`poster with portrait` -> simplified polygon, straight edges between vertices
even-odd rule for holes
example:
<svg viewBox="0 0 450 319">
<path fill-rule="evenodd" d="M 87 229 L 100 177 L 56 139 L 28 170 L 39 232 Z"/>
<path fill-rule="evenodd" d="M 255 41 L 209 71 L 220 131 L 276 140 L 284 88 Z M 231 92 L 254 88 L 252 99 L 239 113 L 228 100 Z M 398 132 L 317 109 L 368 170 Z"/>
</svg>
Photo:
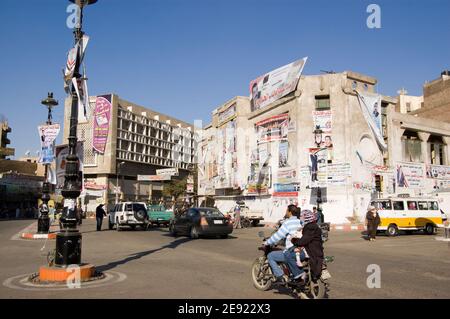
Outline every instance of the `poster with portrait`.
<svg viewBox="0 0 450 319">
<path fill-rule="evenodd" d="M 296 89 L 299 80 L 308 57 L 303 58 L 283 66 L 261 76 L 251 81 L 249 86 L 251 109 L 252 112 L 263 108 L 292 92 Z"/>
<path fill-rule="evenodd" d="M 312 186 L 317 187 L 315 186 L 325 187 L 327 183 L 327 172 L 328 152 L 327 148 L 308 148 L 309 161 L 310 173 L 311 177 L 310 181 Z"/>
<path fill-rule="evenodd" d="M 318 130 L 320 129 L 323 132 L 320 134 L 314 133 L 314 143 L 322 148 L 327 148 L 327 160 L 333 161 L 333 150 L 332 127 L 332 110 L 324 110 L 322 111 L 313 111 L 312 114 L 313 118 L 314 128 Z"/>
<path fill-rule="evenodd" d="M 69 153 L 69 145 L 58 145 L 55 152 L 56 156 L 56 185 L 55 190 L 56 194 L 60 195 L 63 188 L 64 184 L 66 165 L 66 159 Z M 83 172 L 84 150 L 84 146 L 83 142 L 78 142 L 76 148 L 76 152 L 79 162 L 79 176 L 81 184 L 82 190 L 84 189 L 84 183 L 82 183 L 83 179 Z"/>
<path fill-rule="evenodd" d="M 402 188 L 406 188 L 419 189 L 424 187 L 425 169 L 425 165 L 419 163 L 401 162 L 396 163 L 396 178 L 397 186 Z"/>
<path fill-rule="evenodd" d="M 279 154 L 278 167 L 280 168 L 284 168 L 288 166 L 288 154 L 289 144 L 287 140 L 285 141 L 280 141 L 279 146 Z"/>
<path fill-rule="evenodd" d="M 51 164 L 55 157 L 55 141 L 59 133 L 60 129 L 60 124 L 53 124 L 51 125 L 44 125 L 38 126 L 41 147 L 39 161 L 37 162 L 44 164 Z"/>
</svg>

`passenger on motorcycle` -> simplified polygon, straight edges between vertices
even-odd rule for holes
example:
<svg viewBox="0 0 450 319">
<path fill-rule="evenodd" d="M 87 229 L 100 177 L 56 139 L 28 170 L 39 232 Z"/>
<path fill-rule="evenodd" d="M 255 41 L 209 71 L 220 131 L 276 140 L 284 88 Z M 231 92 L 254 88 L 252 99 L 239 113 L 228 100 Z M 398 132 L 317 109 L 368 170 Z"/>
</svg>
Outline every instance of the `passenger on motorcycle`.
<svg viewBox="0 0 450 319">
<path fill-rule="evenodd" d="M 285 217 L 286 219 L 276 233 L 271 236 L 264 244 L 267 246 L 275 245 L 277 243 L 281 240 L 285 239 L 285 251 L 273 251 L 269 253 L 267 257 L 270 266 L 276 279 L 275 282 L 282 283 L 284 282 L 283 276 L 283 272 L 278 263 L 281 262 L 285 263 L 286 261 L 284 252 L 293 246 L 291 240 L 291 236 L 301 227 L 301 223 L 299 219 L 298 208 L 294 205 L 289 205 L 287 208 Z"/>
<path fill-rule="evenodd" d="M 292 242 L 296 248 L 293 250 L 299 252 L 301 247 L 304 247 L 309 257 L 309 261 L 311 272 L 311 277 L 314 283 L 320 278 L 322 272 L 322 268 L 324 257 L 322 239 L 322 232 L 317 223 L 317 215 L 309 210 L 303 210 L 300 219 L 303 221 L 302 238 L 292 238 Z M 293 262 L 295 263 L 295 254 L 289 254 L 289 264 Z"/>
</svg>

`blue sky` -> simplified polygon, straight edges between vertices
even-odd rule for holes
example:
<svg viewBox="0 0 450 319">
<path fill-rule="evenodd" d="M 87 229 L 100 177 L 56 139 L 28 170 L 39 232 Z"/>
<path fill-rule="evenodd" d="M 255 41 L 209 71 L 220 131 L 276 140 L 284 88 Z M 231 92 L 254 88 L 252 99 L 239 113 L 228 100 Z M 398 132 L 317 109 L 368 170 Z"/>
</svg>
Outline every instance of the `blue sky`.
<svg viewBox="0 0 450 319">
<path fill-rule="evenodd" d="M 450 18 L 450 0 L 411 1 L 401 0 L 342 0 L 330 1 L 273 0 L 100 0 L 96 4 L 87 8 L 84 17 L 84 30 L 91 38 L 85 58 L 91 95 L 113 92 L 128 100 L 190 122 L 199 119 L 209 122 L 212 109 L 236 95 L 248 95 L 248 83 L 259 75 L 304 56 L 310 57 L 303 74 L 319 74 L 321 70 L 351 70 L 376 77 L 379 81 L 378 89 L 380 93 L 395 96 L 398 89 L 404 86 L 411 95 L 420 95 L 424 81 L 436 79 L 442 70 L 450 68 Z M 0 15 L 2 45 L 0 52 L 0 66 L 3 76 L 0 88 L 0 114 L 7 118 L 13 130 L 10 136 L 18 158 L 28 150 L 34 154 L 39 147 L 37 125 L 45 121 L 46 111 L 39 101 L 46 97 L 48 91 L 53 91 L 60 104 L 55 111 L 54 120 L 62 123 L 64 97 L 62 71 L 68 49 L 73 45 L 73 35 L 66 25 L 68 0 L 3 0 Z M 381 29 L 370 29 L 366 27 L 367 7 L 371 2 L 381 6 Z"/>
</svg>

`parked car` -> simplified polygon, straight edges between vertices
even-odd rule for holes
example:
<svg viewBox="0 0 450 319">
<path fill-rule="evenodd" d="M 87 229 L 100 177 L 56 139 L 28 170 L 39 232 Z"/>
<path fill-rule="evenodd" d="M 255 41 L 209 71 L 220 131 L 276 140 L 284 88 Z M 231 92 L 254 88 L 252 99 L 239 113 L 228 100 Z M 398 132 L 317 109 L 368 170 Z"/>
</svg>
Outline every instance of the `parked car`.
<svg viewBox="0 0 450 319">
<path fill-rule="evenodd" d="M 255 227 L 259 225 L 260 222 L 264 220 L 263 216 L 263 212 L 259 210 L 249 209 L 249 207 L 244 204 L 240 204 L 241 210 L 241 219 L 244 220 L 248 220 L 251 225 L 251 226 Z M 245 225 L 245 227 L 250 227 L 250 225 Z"/>
<path fill-rule="evenodd" d="M 136 226 L 140 226 L 141 228 L 146 229 L 149 223 L 149 217 L 148 219 L 146 204 L 142 202 L 125 202 L 123 203 L 115 204 L 113 208 L 110 210 L 109 219 L 109 229 L 111 229 L 115 226 L 117 231 L 119 231 L 125 226 L 131 227 L 134 230 Z"/>
<path fill-rule="evenodd" d="M 172 219 L 168 229 L 173 236 L 182 235 L 189 235 L 193 240 L 201 236 L 219 236 L 222 238 L 227 238 L 229 234 L 231 234 L 233 230 L 233 226 L 229 219 L 224 216 L 218 209 L 201 207 L 202 208 L 191 208 Z"/>
<path fill-rule="evenodd" d="M 150 224 L 160 226 L 160 225 L 169 226 L 170 221 L 173 217 L 174 215 L 173 211 L 167 210 L 164 205 L 147 205 L 147 212 Z"/>
</svg>

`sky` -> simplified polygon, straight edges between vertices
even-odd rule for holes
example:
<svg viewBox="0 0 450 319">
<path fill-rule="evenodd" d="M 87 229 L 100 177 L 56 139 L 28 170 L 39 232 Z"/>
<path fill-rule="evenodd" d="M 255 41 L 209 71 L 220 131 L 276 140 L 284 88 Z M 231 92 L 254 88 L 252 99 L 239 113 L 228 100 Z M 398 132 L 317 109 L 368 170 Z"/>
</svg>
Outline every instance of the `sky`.
<svg viewBox="0 0 450 319">
<path fill-rule="evenodd" d="M 101 0 L 85 9 L 83 29 L 90 38 L 85 57 L 90 96 L 114 92 L 122 98 L 191 123 L 198 119 L 209 123 L 213 109 L 237 95 L 249 95 L 248 87 L 251 80 L 269 71 L 308 55 L 308 61 L 303 71 L 305 75 L 320 74 L 322 70 L 341 72 L 350 70 L 378 78 L 378 92 L 385 95 L 396 96 L 399 89 L 404 88 L 412 95 L 421 95 L 424 82 L 437 79 L 442 71 L 450 68 L 450 1 L 446 0 L 314 0 Z M 66 25 L 68 0 L 1 0 L 0 33 L 2 40 L 0 51 L 0 67 L 3 75 L 0 87 L 0 117 L 7 118 L 12 131 L 9 136 L 18 159 L 28 151 L 34 156 L 39 148 L 38 126 L 46 121 L 46 108 L 39 103 L 51 90 L 60 103 L 54 112 L 54 122 L 63 123 L 63 105 L 65 97 L 62 74 L 68 51 L 73 44 L 73 33 Z M 372 3 L 379 4 L 381 11 L 381 29 L 368 29 L 366 22 L 368 17 L 367 6 Z"/>
</svg>

